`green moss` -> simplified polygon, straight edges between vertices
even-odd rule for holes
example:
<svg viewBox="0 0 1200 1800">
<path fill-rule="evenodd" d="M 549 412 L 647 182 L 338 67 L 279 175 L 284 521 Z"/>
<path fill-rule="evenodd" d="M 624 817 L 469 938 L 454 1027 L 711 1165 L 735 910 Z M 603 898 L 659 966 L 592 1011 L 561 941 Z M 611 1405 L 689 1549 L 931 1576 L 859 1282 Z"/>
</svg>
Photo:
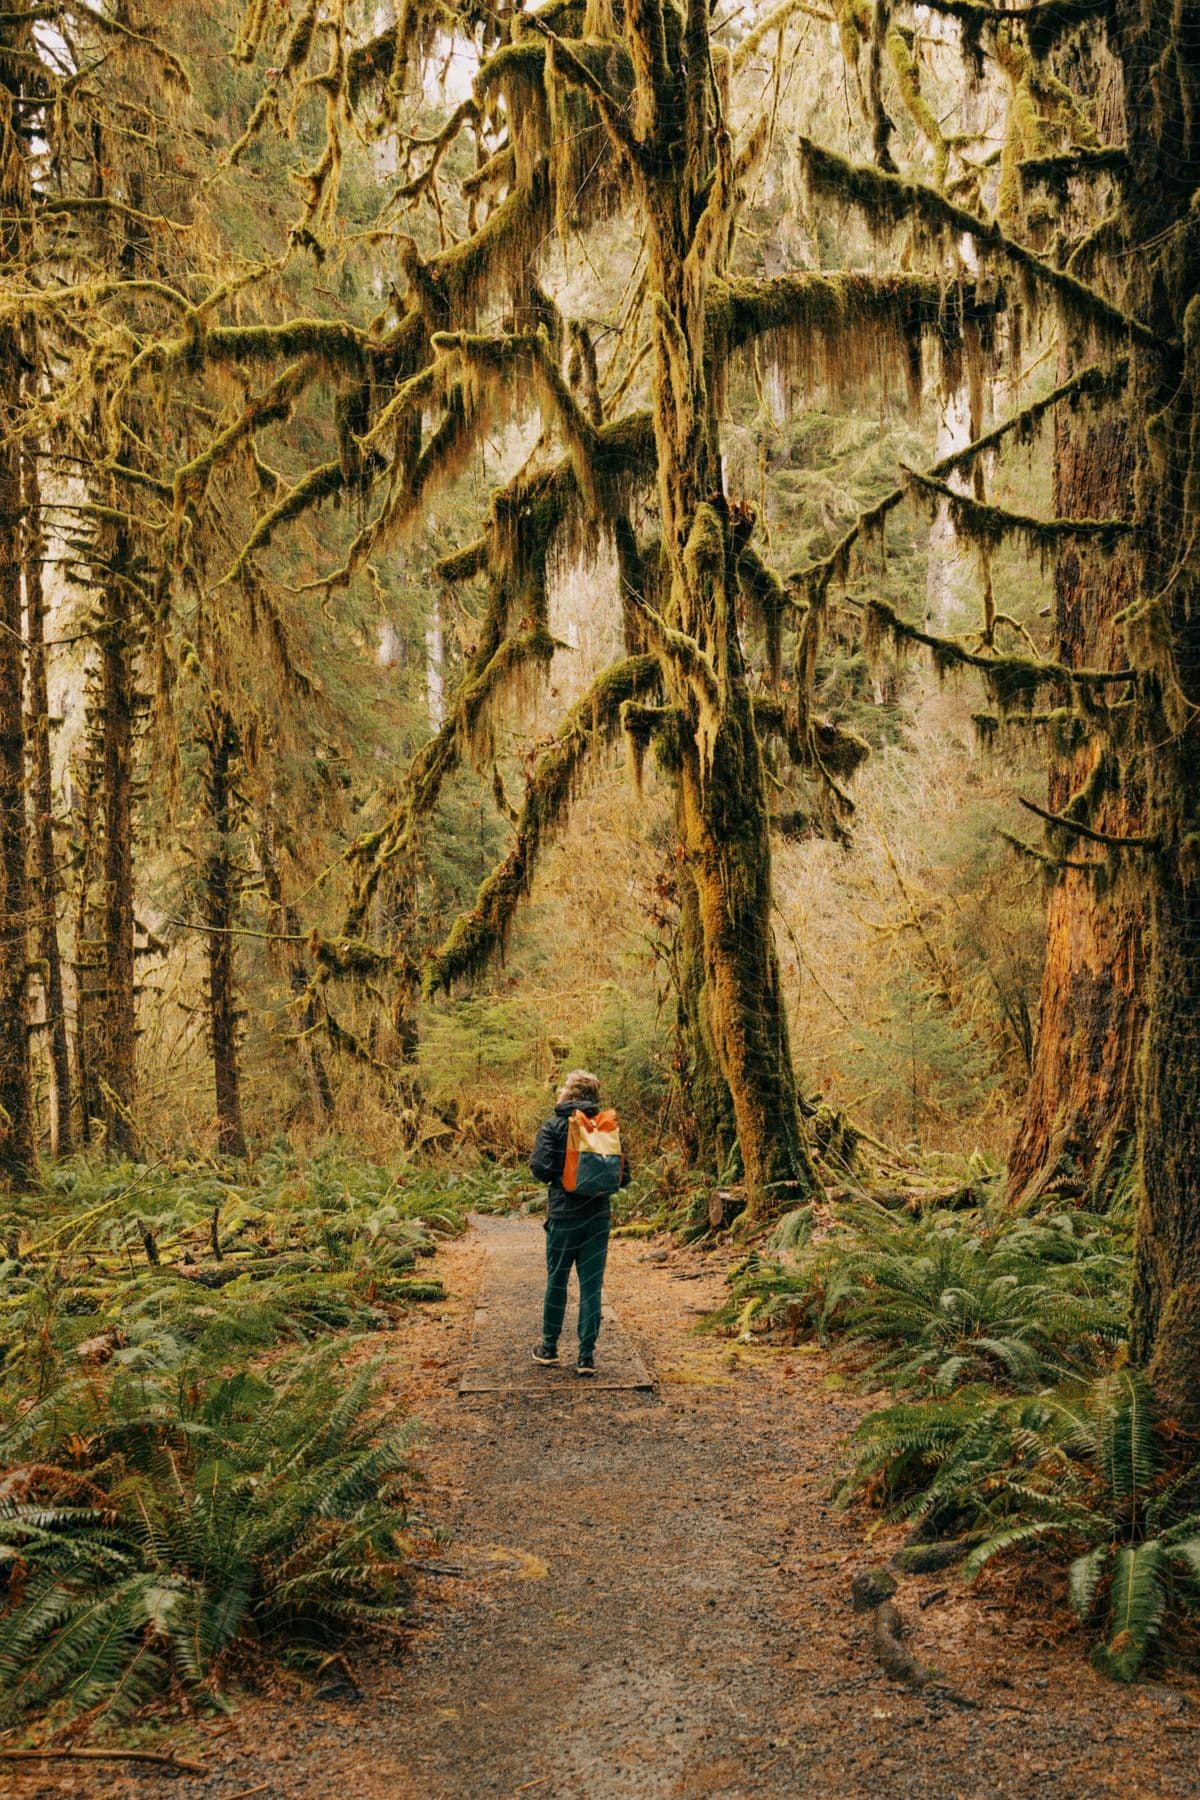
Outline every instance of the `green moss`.
<svg viewBox="0 0 1200 1800">
<path fill-rule="evenodd" d="M 1000 226 L 952 202 L 935 189 L 880 168 L 857 163 L 802 136 L 797 141 L 813 191 L 833 196 L 865 213 L 875 230 L 917 222 L 937 239 L 951 245 L 957 236 L 966 234 L 983 249 L 1002 255 L 1034 283 L 1063 302 L 1083 322 L 1154 349 L 1166 349 L 1153 328 L 1114 305 L 1104 295 L 1043 259 L 1003 231 Z"/>
</svg>

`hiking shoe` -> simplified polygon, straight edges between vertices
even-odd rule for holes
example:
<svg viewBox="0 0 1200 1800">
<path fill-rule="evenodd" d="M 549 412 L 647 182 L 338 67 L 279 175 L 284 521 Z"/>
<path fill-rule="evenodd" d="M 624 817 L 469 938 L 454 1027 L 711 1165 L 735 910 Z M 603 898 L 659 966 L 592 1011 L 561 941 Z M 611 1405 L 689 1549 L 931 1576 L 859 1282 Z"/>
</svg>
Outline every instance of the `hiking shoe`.
<svg viewBox="0 0 1200 1800">
<path fill-rule="evenodd" d="M 580 1353 L 576 1368 L 576 1374 L 580 1377 L 594 1377 L 596 1373 L 594 1359 L 592 1353 Z"/>
<path fill-rule="evenodd" d="M 552 1365 L 558 1363 L 558 1352 L 556 1346 L 549 1346 L 543 1343 L 535 1347 L 532 1353 L 532 1358 L 535 1363 L 546 1365 Z"/>
</svg>

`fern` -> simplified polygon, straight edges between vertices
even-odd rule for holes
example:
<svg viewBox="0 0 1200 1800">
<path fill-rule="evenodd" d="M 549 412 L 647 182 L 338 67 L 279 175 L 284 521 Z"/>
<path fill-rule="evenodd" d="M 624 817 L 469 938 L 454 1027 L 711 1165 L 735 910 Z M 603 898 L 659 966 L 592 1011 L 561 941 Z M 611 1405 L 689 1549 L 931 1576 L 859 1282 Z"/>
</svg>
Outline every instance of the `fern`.
<svg viewBox="0 0 1200 1800">
<path fill-rule="evenodd" d="M 99 1413 L 81 1390 L 74 1395 L 77 1408 L 87 1407 L 92 1481 L 105 1494 L 102 1508 L 54 1507 L 38 1502 L 36 1474 L 31 1496 L 0 1504 L 0 1568 L 22 1571 L 22 1585 L 4 1620 L 0 1666 L 5 1718 L 56 1704 L 71 1713 L 104 1704 L 112 1711 L 129 1711 L 170 1675 L 192 1687 L 209 1682 L 246 1633 L 312 1642 L 333 1637 L 349 1622 L 388 1629 L 403 1615 L 406 1513 L 399 1493 L 407 1472 L 407 1433 L 379 1411 L 374 1366 L 344 1378 L 326 1350 L 272 1368 L 270 1380 L 244 1374 L 156 1385 L 116 1376 Z"/>
<path fill-rule="evenodd" d="M 1003 1395 L 981 1384 L 942 1398 L 884 1408 L 863 1418 L 855 1432 L 858 1456 L 841 1496 L 865 1495 L 884 1508 L 885 1516 L 923 1521 L 942 1533 L 968 1534 L 975 1541 L 962 1566 L 970 1579 L 995 1559 L 1045 1550 L 1068 1560 L 1067 1595 L 1081 1623 L 1098 1617 L 1107 1640 L 1095 1650 L 1096 1666 L 1117 1679 L 1133 1679 L 1152 1650 L 1170 1611 L 1200 1607 L 1200 1513 L 1190 1509 L 1197 1481 L 1194 1469 L 1164 1482 L 1165 1451 L 1149 1383 L 1139 1371 L 1126 1369 L 1094 1381 L 1026 1396 Z"/>
<path fill-rule="evenodd" d="M 1121 1680 L 1132 1680 L 1140 1669 L 1149 1648 L 1160 1627 L 1168 1598 L 1164 1578 L 1167 1555 L 1160 1540 L 1151 1540 L 1142 1544 L 1125 1546 L 1116 1551 L 1111 1586 L 1111 1638 L 1093 1650 L 1093 1662 L 1101 1671 Z"/>
<path fill-rule="evenodd" d="M 738 1331 L 806 1328 L 824 1342 L 835 1338 L 858 1363 L 866 1386 L 888 1382 L 896 1391 L 944 1392 L 979 1378 L 1032 1393 L 1065 1375 L 1095 1369 L 1123 1331 L 1129 1260 L 1125 1226 L 1089 1215 L 1054 1215 L 1034 1221 L 993 1205 L 962 1213 L 932 1211 L 915 1218 L 871 1202 L 844 1206 L 832 1231 L 820 1239 L 801 1241 L 788 1263 L 767 1257 L 747 1261 L 731 1280 L 731 1299 L 716 1323 Z M 774 1239 L 768 1250 L 786 1248 Z"/>
</svg>

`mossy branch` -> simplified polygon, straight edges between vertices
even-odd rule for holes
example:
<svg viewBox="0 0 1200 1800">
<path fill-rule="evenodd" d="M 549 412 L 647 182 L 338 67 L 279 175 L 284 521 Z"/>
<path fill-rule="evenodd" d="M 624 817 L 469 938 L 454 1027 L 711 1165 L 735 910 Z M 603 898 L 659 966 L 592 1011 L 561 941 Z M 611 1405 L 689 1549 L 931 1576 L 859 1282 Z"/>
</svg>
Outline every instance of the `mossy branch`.
<svg viewBox="0 0 1200 1800">
<path fill-rule="evenodd" d="M 949 284 L 933 276 L 836 270 L 803 272 L 771 277 L 728 278 L 711 282 L 706 313 L 706 332 L 709 355 L 717 362 L 766 333 L 807 331 L 848 336 L 870 334 L 883 324 L 903 331 L 952 327 L 956 332 L 963 323 L 990 320 L 1005 309 L 1003 290 L 969 281 Z"/>
<path fill-rule="evenodd" d="M 595 468 L 596 430 L 579 406 L 552 355 L 545 337 L 538 332 L 492 336 L 437 332 L 431 338 L 435 349 L 443 355 L 455 355 L 486 386 L 502 378 L 524 377 L 532 381 L 545 416 L 548 412 L 563 432 L 581 495 L 592 512 L 598 511 L 598 487 Z"/>
<path fill-rule="evenodd" d="M 755 694 L 753 698 L 754 723 L 760 735 L 771 735 L 782 739 L 793 765 L 807 771 L 849 780 L 870 756 L 870 746 L 859 734 L 832 721 L 807 721 L 801 710 L 780 696 Z"/>
<path fill-rule="evenodd" d="M 1083 689 L 1135 681 L 1136 673 L 1133 669 L 1111 670 L 1076 668 L 1054 661 L 1041 661 L 1019 656 L 988 655 L 971 650 L 957 639 L 931 633 L 904 619 L 886 601 L 875 599 L 865 602 L 868 646 L 886 635 L 899 646 L 912 642 L 929 649 L 940 672 L 944 673 L 956 667 L 968 667 L 979 671 L 1001 713 L 1016 709 L 1031 710 L 1036 695 L 1043 687 L 1056 684 Z"/>
<path fill-rule="evenodd" d="M 856 206 L 873 222 L 896 225 L 916 219 L 931 230 L 955 236 L 969 235 L 982 249 L 998 253 L 1067 305 L 1083 320 L 1163 354 L 1171 348 L 1150 326 L 1119 308 L 1097 290 L 1046 261 L 1004 231 L 997 222 L 984 219 L 947 198 L 932 187 L 869 165 L 859 164 L 803 136 L 797 139 L 812 187 Z"/>
<path fill-rule="evenodd" d="M 480 887 L 473 910 L 461 915 L 427 966 L 424 984 L 427 993 L 450 990 L 456 982 L 478 978 L 503 951 L 518 907 L 530 888 L 541 850 L 566 817 L 587 759 L 597 744 L 612 739 L 620 725 L 625 703 L 655 689 L 662 678 L 658 658 L 647 655 L 625 658 L 604 671 L 569 712 L 549 745 L 541 752 L 529 776 L 512 848 Z"/>
<path fill-rule="evenodd" d="M 1101 400 L 1111 398 L 1122 390 L 1129 374 L 1126 358 L 1112 365 L 1092 364 L 959 449 L 938 460 L 923 474 L 933 480 L 969 469 L 980 456 L 996 448 L 1009 437 L 1028 442 L 1047 414 L 1064 401 L 1073 404 L 1084 398 Z M 832 579 L 843 580 L 848 572 L 850 553 L 860 537 L 878 528 L 889 513 L 908 498 L 908 487 L 900 484 L 862 512 L 827 556 L 790 575 L 789 586 L 802 589 L 818 601 L 822 599 Z"/>
<path fill-rule="evenodd" d="M 344 927 L 344 937 L 355 938 L 362 930 L 374 895 L 388 867 L 414 854 L 421 829 L 435 809 L 445 783 L 461 763 L 464 749 L 479 737 L 488 707 L 505 686 L 533 663 L 547 664 L 554 653 L 554 640 L 542 625 L 525 632 L 503 637 L 503 600 L 495 594 L 478 648 L 440 728 L 412 757 L 386 822 L 358 840 L 349 855 L 360 871 Z"/>
<path fill-rule="evenodd" d="M 1028 187 L 1043 185 L 1058 193 L 1065 191 L 1065 184 L 1071 179 L 1093 175 L 1108 174 L 1118 177 L 1126 175 L 1128 168 L 1128 154 L 1122 146 L 1100 146 L 1096 147 L 1077 147 L 1065 152 L 1027 157 L 1020 161 L 1018 169 L 1022 182 Z"/>
<path fill-rule="evenodd" d="M 721 696 L 716 673 L 710 660 L 694 637 L 669 625 L 655 608 L 639 594 L 630 594 L 630 602 L 647 627 L 650 638 L 657 644 L 664 658 L 672 664 L 682 683 L 696 688 L 704 704 L 711 710 L 719 709 Z"/>
<path fill-rule="evenodd" d="M 340 459 L 334 459 L 311 470 L 284 494 L 282 498 L 259 519 L 251 535 L 217 585 L 222 586 L 239 578 L 253 553 L 268 546 L 277 530 L 344 487 L 344 473 Z"/>
<path fill-rule="evenodd" d="M 525 23 L 544 37 L 547 43 L 547 72 L 583 91 L 592 102 L 614 149 L 637 171 L 644 167 L 644 150 L 627 124 L 621 105 L 572 46 L 554 32 L 548 23 L 536 13 L 527 13 L 522 16 Z"/>
<path fill-rule="evenodd" d="M 1121 850 L 1158 848 L 1160 840 L 1153 836 L 1115 835 L 1098 830 L 1064 814 L 1044 808 L 1023 796 L 1017 795 L 1019 804 L 1027 810 L 1054 828 L 1106 847 Z"/>
<path fill-rule="evenodd" d="M 1053 857 L 1015 834 L 1000 828 L 997 835 L 1023 858 L 1038 865 L 1047 879 L 1054 883 L 1063 872 L 1074 871 L 1093 877 L 1105 876 L 1106 866 L 1103 860 L 1080 860 Z"/>
<path fill-rule="evenodd" d="M 173 496 L 177 518 L 191 504 L 203 496 L 215 467 L 233 453 L 236 448 L 259 430 L 288 418 L 297 398 L 307 384 L 313 372 L 307 363 L 300 361 L 292 364 L 263 392 L 251 399 L 237 418 L 211 441 L 202 453 L 176 471 L 173 482 Z"/>
<path fill-rule="evenodd" d="M 1018 536 L 1031 548 L 1043 554 L 1052 550 L 1063 540 L 1095 539 L 1104 551 L 1111 551 L 1118 539 L 1135 531 L 1134 523 L 1124 519 L 1058 518 L 1045 520 L 1010 509 L 979 501 L 953 488 L 930 473 L 917 471 L 901 464 L 907 484 L 947 504 L 953 518 L 955 528 L 962 536 L 985 546 L 994 546 L 1010 535 Z"/>
<path fill-rule="evenodd" d="M 453 584 L 473 579 L 486 571 L 490 540 L 485 536 L 481 536 L 460 549 L 449 553 L 433 563 L 432 573 L 438 580 Z"/>
</svg>

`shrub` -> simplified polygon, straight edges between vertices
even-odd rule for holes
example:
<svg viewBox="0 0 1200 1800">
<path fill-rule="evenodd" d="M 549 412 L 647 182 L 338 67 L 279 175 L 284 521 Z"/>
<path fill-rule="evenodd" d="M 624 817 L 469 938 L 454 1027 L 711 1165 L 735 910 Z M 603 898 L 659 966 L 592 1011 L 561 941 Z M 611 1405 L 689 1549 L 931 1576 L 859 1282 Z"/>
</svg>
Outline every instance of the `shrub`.
<svg viewBox="0 0 1200 1800">
<path fill-rule="evenodd" d="M 122 1370 L 102 1386 L 80 1379 L 35 1407 L 14 1436 L 20 1459 L 0 1477 L 0 1567 L 7 1605 L 0 1640 L 1 1706 L 8 1719 L 30 1711 L 126 1713 L 172 1681 L 192 1688 L 217 1681 L 235 1646 L 268 1637 L 308 1651 L 326 1644 L 349 1625 L 388 1629 L 404 1611 L 406 1432 L 378 1415 L 373 1367 L 339 1377 L 329 1350 L 306 1354 L 263 1374 L 210 1375 L 184 1369 L 168 1380 Z"/>
<path fill-rule="evenodd" d="M 1129 1261 L 1125 1226 L 1113 1218 L 1065 1210 L 1031 1221 L 996 1204 L 962 1212 L 936 1210 L 914 1216 L 870 1201 L 844 1206 L 830 1234 L 799 1243 L 789 1262 L 752 1255 L 735 1277 L 724 1321 L 743 1331 L 784 1326 L 838 1341 L 859 1359 L 864 1382 L 945 1394 L 964 1384 L 985 1379 L 1031 1391 L 1068 1372 L 1091 1369 L 1123 1334 Z"/>
<path fill-rule="evenodd" d="M 1157 1415 L 1149 1383 L 1140 1372 L 1126 1368 L 1085 1384 L 1065 1385 L 1032 1396 L 1000 1397 L 985 1388 L 964 1389 L 950 1398 L 892 1407 L 869 1415 L 857 1428 L 858 1459 L 842 1495 L 860 1493 L 937 1533 L 971 1533 L 976 1540 L 963 1568 L 972 1577 L 993 1560 L 1039 1547 L 1066 1561 L 1068 1597 L 1078 1617 L 1102 1633 L 1092 1657 L 1098 1669 L 1121 1680 L 1134 1678 L 1171 1615 L 1200 1607 L 1200 1470 L 1173 1466 L 1169 1428 Z"/>
</svg>

